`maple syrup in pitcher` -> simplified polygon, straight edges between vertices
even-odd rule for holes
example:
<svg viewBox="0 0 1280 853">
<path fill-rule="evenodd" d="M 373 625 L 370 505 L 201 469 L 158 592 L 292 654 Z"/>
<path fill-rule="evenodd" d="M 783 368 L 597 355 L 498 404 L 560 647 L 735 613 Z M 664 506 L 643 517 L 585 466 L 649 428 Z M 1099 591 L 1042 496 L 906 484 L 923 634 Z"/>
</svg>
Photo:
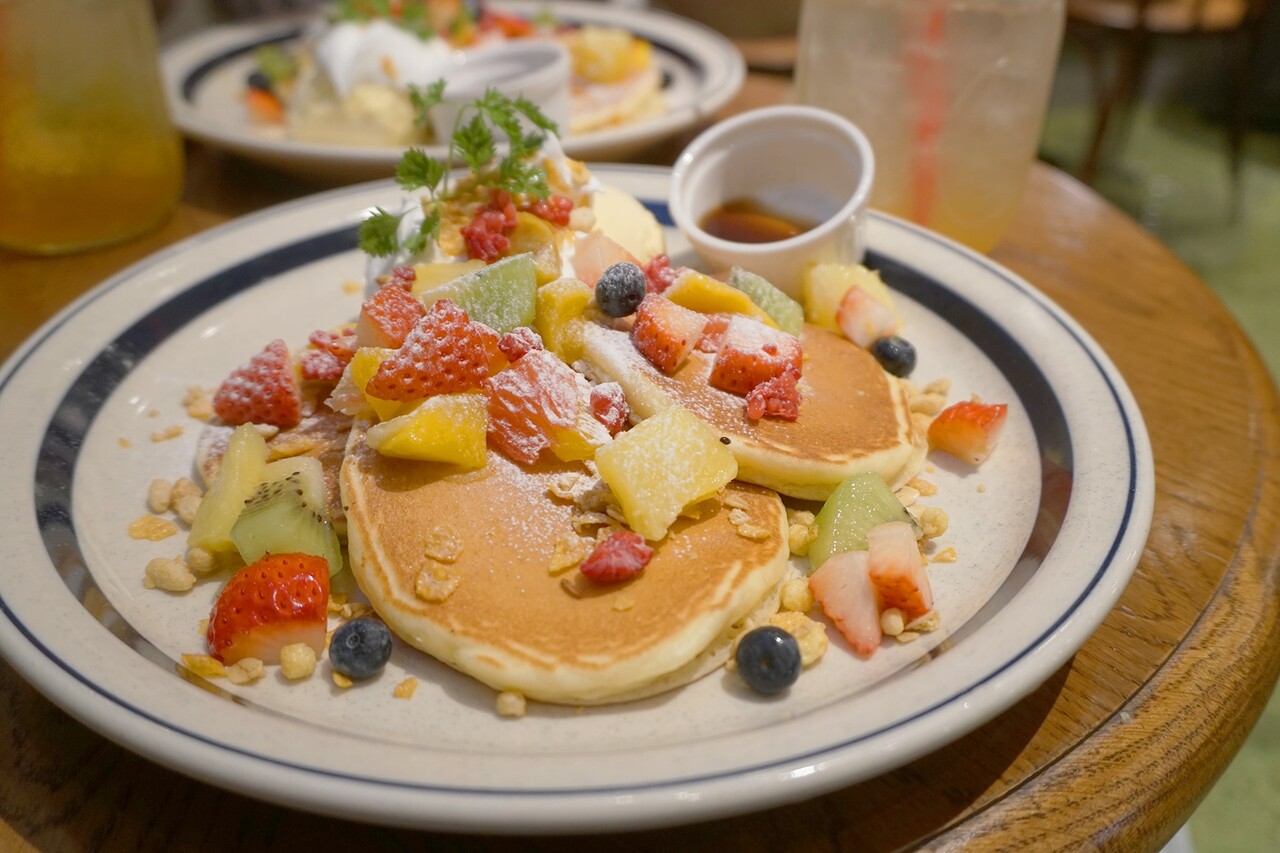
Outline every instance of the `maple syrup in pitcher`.
<svg viewBox="0 0 1280 853">
<path fill-rule="evenodd" d="M 706 232 L 721 239 L 738 243 L 767 243 L 789 239 L 814 228 L 819 223 L 799 220 L 783 216 L 752 199 L 742 198 L 730 200 L 713 209 L 702 218 L 698 225 Z"/>
</svg>

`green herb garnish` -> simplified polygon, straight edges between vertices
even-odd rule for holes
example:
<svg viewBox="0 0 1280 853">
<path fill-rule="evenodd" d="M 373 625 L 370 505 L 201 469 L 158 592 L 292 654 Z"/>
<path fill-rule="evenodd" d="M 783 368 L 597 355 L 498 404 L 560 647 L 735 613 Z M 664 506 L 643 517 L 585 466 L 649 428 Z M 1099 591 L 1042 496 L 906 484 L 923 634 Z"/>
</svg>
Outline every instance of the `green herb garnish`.
<svg viewBox="0 0 1280 853">
<path fill-rule="evenodd" d="M 331 19 L 339 21 L 351 21 L 361 23 L 377 19 L 383 19 L 417 36 L 425 41 L 435 37 L 437 33 L 431 22 L 428 10 L 428 0 L 403 0 L 393 8 L 390 0 L 337 0 L 332 11 Z"/>
<path fill-rule="evenodd" d="M 379 208 L 358 227 L 359 249 L 377 258 L 392 255 L 403 249 L 413 255 L 423 250 L 439 230 L 440 206 L 456 196 L 446 191 L 449 162 L 460 161 L 467 166 L 473 179 L 464 186 L 469 193 L 479 186 L 544 200 L 550 193 L 545 168 L 528 160 L 542 145 L 544 135 L 537 132 L 525 133 L 521 117 L 540 131 L 556 132 L 557 126 L 534 103 L 522 97 L 511 99 L 492 89 L 459 111 L 456 117 L 447 160 L 435 159 L 416 147 L 405 152 L 396 168 L 396 180 L 406 192 L 426 190 L 428 197 L 424 204 L 427 214 L 418 230 L 402 241 L 397 234 L 403 214 L 394 214 Z M 423 88 L 410 86 L 410 97 L 420 124 L 425 124 L 427 111 L 443 101 L 445 80 L 439 80 Z M 507 152 L 498 160 L 499 130 L 506 139 Z"/>
</svg>

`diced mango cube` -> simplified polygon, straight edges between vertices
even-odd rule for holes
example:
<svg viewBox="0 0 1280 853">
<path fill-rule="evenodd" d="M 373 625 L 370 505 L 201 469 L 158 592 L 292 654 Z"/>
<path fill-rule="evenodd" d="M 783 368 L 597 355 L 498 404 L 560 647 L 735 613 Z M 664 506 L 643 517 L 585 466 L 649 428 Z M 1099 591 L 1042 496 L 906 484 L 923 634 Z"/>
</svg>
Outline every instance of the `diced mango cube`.
<svg viewBox="0 0 1280 853">
<path fill-rule="evenodd" d="M 661 540 L 684 507 L 712 495 L 736 477 L 738 466 L 732 452 L 720 442 L 717 432 L 683 407 L 671 407 L 621 434 L 597 451 L 595 459 L 600 476 L 608 484 L 619 503 L 632 530 L 649 540 Z"/>
<path fill-rule="evenodd" d="M 416 405 L 416 401 L 407 402 L 384 400 L 370 395 L 365 389 L 370 379 L 376 374 L 381 363 L 395 351 L 389 348 L 361 347 L 355 352 L 350 366 L 352 382 L 364 393 L 365 399 L 380 421 L 387 421 L 406 413 Z"/>
<path fill-rule="evenodd" d="M 561 278 L 538 289 L 537 296 L 535 327 L 547 349 L 569 365 L 583 356 L 583 314 L 593 295 L 592 289 L 582 282 L 573 278 Z"/>
<path fill-rule="evenodd" d="M 416 460 L 446 462 L 470 468 L 481 468 L 486 464 L 487 402 L 484 395 L 473 393 L 440 394 L 429 398 L 408 413 L 371 427 L 365 437 L 369 446 L 383 455 Z"/>
<path fill-rule="evenodd" d="M 810 322 L 834 330 L 839 330 L 836 317 L 839 306 L 847 291 L 855 285 L 862 287 L 866 292 L 894 312 L 894 317 L 899 318 L 887 288 L 878 273 L 860 264 L 827 263 L 813 265 L 804 274 L 803 287 L 806 319 Z"/>
<path fill-rule="evenodd" d="M 736 313 L 754 317 L 772 327 L 777 328 L 775 321 L 744 292 L 697 271 L 686 271 L 662 294 L 673 302 L 691 310 L 706 314 L 717 313 Z"/>
<path fill-rule="evenodd" d="M 537 286 L 541 286 L 560 278 L 561 263 L 556 234 L 551 225 L 540 217 L 528 212 L 521 211 L 516 214 L 517 221 L 515 228 L 507 235 L 510 242 L 508 249 L 504 252 L 504 256 L 511 256 L 527 252 L 533 255 Z"/>
</svg>

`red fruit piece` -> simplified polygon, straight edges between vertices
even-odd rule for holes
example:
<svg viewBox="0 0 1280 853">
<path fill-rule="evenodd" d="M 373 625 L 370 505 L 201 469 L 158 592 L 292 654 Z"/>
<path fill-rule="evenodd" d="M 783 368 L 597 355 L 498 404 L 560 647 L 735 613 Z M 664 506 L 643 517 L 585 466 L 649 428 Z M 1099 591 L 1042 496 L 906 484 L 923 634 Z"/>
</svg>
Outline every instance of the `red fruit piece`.
<svg viewBox="0 0 1280 853">
<path fill-rule="evenodd" d="M 488 438 L 491 443 L 513 460 L 530 465 L 536 462 L 541 452 L 551 446 L 556 430 L 572 427 L 576 422 L 579 403 L 576 374 L 557 357 L 545 350 L 530 350 L 509 368 L 485 380 L 483 386 L 488 395 Z"/>
<path fill-rule="evenodd" d="M 604 270 L 617 263 L 628 262 L 639 266 L 639 262 L 634 256 L 618 243 L 605 235 L 597 233 L 589 233 L 578 239 L 574 247 L 573 264 L 576 277 L 593 288 Z"/>
<path fill-rule="evenodd" d="M 325 350 L 307 350 L 301 355 L 299 367 L 302 379 L 330 384 L 336 384 L 341 377 L 345 366 L 337 357 Z"/>
<path fill-rule="evenodd" d="M 931 448 L 941 450 L 975 466 L 980 464 L 989 456 L 1004 425 L 1007 416 L 1008 404 L 986 404 L 970 401 L 961 401 L 943 410 L 931 423 L 928 432 L 928 438 Z"/>
<path fill-rule="evenodd" d="M 438 394 L 464 391 L 478 387 L 490 374 L 490 365 L 503 357 L 498 349 L 499 335 L 487 326 L 471 321 L 465 311 L 450 300 L 441 299 L 418 321 L 397 351 L 383 361 L 366 386 L 367 393 L 380 399 L 402 401 L 421 399 Z"/>
<path fill-rule="evenodd" d="M 425 314 L 427 309 L 403 287 L 387 284 L 363 302 L 356 328 L 356 343 L 362 347 L 397 348 L 403 344 L 408 334 Z"/>
<path fill-rule="evenodd" d="M 630 531 L 619 530 L 598 544 L 580 567 L 581 573 L 594 582 L 608 584 L 629 580 L 640 572 L 652 558 L 654 551 L 640 535 Z"/>
<path fill-rule="evenodd" d="M 516 209 L 506 191 L 494 190 L 488 205 L 476 213 L 469 225 L 460 230 L 467 248 L 469 258 L 483 260 L 487 263 L 491 263 L 501 257 L 511 244 L 507 235 L 516 226 Z"/>
<path fill-rule="evenodd" d="M 562 227 L 568 227 L 570 219 L 570 215 L 574 205 L 570 198 L 560 195 L 552 195 L 545 199 L 535 200 L 527 204 L 522 208 L 552 224 Z"/>
<path fill-rule="evenodd" d="M 305 554 L 270 554 L 238 571 L 219 594 L 211 612 L 206 637 L 212 656 L 229 665 L 250 656 L 271 664 L 278 662 L 281 648 L 294 643 L 307 643 L 318 655 L 324 651 L 329 593 L 328 562 L 324 558 Z"/>
<path fill-rule="evenodd" d="M 235 369 L 219 387 L 213 398 L 213 411 L 227 424 L 261 423 L 270 424 L 286 429 L 297 425 L 302 418 L 300 390 L 292 359 L 283 340 L 278 339 L 270 343 L 247 363 Z"/>
<path fill-rule="evenodd" d="M 411 292 L 413 284 L 416 280 L 416 270 L 411 266 L 402 266 L 393 268 L 386 281 L 383 286 L 389 286 L 394 285 L 399 287 L 407 292 Z"/>
<path fill-rule="evenodd" d="M 543 350 L 544 346 L 541 337 L 535 330 L 527 326 L 517 328 L 506 334 L 499 341 L 498 346 L 503 355 L 511 362 L 515 362 L 528 352 L 532 350 Z"/>
<path fill-rule="evenodd" d="M 336 333 L 326 330 L 316 330 L 309 337 L 309 341 L 312 345 L 333 355 L 344 366 L 349 363 L 358 346 L 354 329 L 347 327 Z"/>
<path fill-rule="evenodd" d="M 626 427 L 630 413 L 623 389 L 617 382 L 608 382 L 592 387 L 590 394 L 589 401 L 592 414 L 595 419 L 605 426 L 611 435 L 615 435 Z"/>
<path fill-rule="evenodd" d="M 879 648 L 882 637 L 879 602 L 869 574 L 867 551 L 855 551 L 832 555 L 809 577 L 809 587 L 826 615 L 860 656 L 870 656 Z"/>
<path fill-rule="evenodd" d="M 707 322 L 702 335 L 695 347 L 700 351 L 710 353 L 718 352 L 733 315 L 728 313 L 707 314 Z"/>
<path fill-rule="evenodd" d="M 854 343 L 863 348 L 869 348 L 874 341 L 881 337 L 897 334 L 900 329 L 898 320 L 893 310 L 873 296 L 861 286 L 855 285 L 846 292 L 839 305 L 836 314 L 836 321 L 843 334 Z"/>
<path fill-rule="evenodd" d="M 636 310 L 634 324 L 631 331 L 631 338 L 638 351 L 662 372 L 669 374 L 674 372 L 684 360 L 701 337 L 707 321 L 705 316 L 678 305 L 662 297 L 650 295 L 644 298 Z"/>
<path fill-rule="evenodd" d="M 868 532 L 868 557 L 869 577 L 877 592 L 882 610 L 896 607 L 902 612 L 907 623 L 928 613 L 933 608 L 933 598 L 929 579 L 912 528 L 904 521 L 881 523 Z"/>
<path fill-rule="evenodd" d="M 731 393 L 745 395 L 758 385 L 781 375 L 791 367 L 799 374 L 802 364 L 802 353 L 799 340 L 793 336 L 770 327 L 758 320 L 744 315 L 733 315 L 722 337 L 709 379 L 712 386 Z"/>
<path fill-rule="evenodd" d="M 665 254 L 659 254 L 650 259 L 642 268 L 648 284 L 648 292 L 653 293 L 661 293 L 671 285 L 679 275 L 681 268 L 671 266 L 669 257 Z"/>
<path fill-rule="evenodd" d="M 748 392 L 746 399 L 746 411 L 748 418 L 755 420 L 765 416 L 788 421 L 797 420 L 801 400 L 798 385 L 801 373 L 793 367 L 788 367 L 781 375 L 764 381 Z"/>
</svg>

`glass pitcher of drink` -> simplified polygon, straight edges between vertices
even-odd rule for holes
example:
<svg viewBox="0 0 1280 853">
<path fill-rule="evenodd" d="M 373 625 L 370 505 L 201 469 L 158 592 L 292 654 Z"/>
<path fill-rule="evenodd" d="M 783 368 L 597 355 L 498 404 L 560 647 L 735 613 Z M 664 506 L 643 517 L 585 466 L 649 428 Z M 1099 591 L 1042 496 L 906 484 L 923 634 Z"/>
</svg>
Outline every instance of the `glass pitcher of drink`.
<svg viewBox="0 0 1280 853">
<path fill-rule="evenodd" d="M 828 108 L 853 120 L 871 141 L 877 166 L 871 206 L 930 227 L 985 253 L 998 242 L 1015 215 L 1039 141 L 1065 22 L 1064 0 L 805 0 L 801 13 L 796 84 L 799 102 Z"/>
<path fill-rule="evenodd" d="M 160 79 L 156 33 L 149 0 L 0 0 L 0 246 L 37 253 L 59 253 L 113 243 L 139 234 L 161 223 L 175 205 L 182 186 L 182 152 L 180 140 L 169 120 Z"/>
</svg>

